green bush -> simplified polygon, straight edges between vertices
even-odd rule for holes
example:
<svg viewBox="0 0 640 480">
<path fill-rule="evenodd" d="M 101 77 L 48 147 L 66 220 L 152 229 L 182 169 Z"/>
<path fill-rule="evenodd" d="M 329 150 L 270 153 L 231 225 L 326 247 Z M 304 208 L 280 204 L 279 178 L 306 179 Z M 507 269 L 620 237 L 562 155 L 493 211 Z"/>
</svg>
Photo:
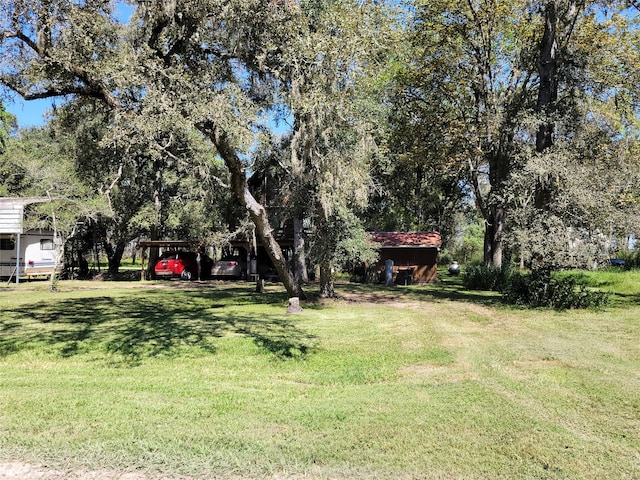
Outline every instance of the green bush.
<svg viewBox="0 0 640 480">
<path fill-rule="evenodd" d="M 465 288 L 475 290 L 502 291 L 506 285 L 510 276 L 510 269 L 507 267 L 499 267 L 480 265 L 472 265 L 465 268 L 462 275 L 462 281 Z"/>
<path fill-rule="evenodd" d="M 609 293 L 589 289 L 584 281 L 573 275 L 554 277 L 550 269 L 539 269 L 526 273 L 514 271 L 507 267 L 501 267 L 483 266 L 468 266 L 463 273 L 462 280 L 465 288 L 473 290 L 485 290 L 501 292 L 506 303 L 534 308 L 539 307 L 553 308 L 558 310 L 571 309 L 594 308 L 606 305 L 609 300 Z"/>
<path fill-rule="evenodd" d="M 511 275 L 502 292 L 505 302 L 512 304 L 530 307 L 547 307 L 561 310 L 566 309 L 592 308 L 607 305 L 609 298 L 609 294 L 605 292 L 590 290 L 583 282 L 579 282 L 575 277 L 570 276 L 559 278 L 553 278 L 550 270 L 541 269 L 528 273 L 515 272 Z"/>
<path fill-rule="evenodd" d="M 636 269 L 640 268 L 640 249 L 634 251 L 621 253 L 616 257 L 624 260 L 624 270 Z M 614 268 L 621 268 L 619 267 L 611 267 Z"/>
<path fill-rule="evenodd" d="M 509 282 L 505 284 L 501 292 L 506 303 L 536 307 L 541 306 L 546 306 L 550 284 L 550 277 L 547 276 L 547 272 L 534 272 L 530 273 L 514 272 L 510 277 Z"/>
</svg>

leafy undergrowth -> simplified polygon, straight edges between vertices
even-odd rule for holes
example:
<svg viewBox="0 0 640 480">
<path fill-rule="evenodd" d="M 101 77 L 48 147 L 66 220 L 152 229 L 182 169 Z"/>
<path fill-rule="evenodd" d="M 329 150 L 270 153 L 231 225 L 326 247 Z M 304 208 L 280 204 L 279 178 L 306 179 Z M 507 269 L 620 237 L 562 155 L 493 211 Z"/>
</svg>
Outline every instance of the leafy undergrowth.
<svg viewBox="0 0 640 480">
<path fill-rule="evenodd" d="M 501 292 L 502 300 L 507 304 L 521 306 L 527 308 L 552 308 L 560 310 L 567 309 L 601 308 L 609 304 L 610 298 L 609 291 L 593 286 L 594 282 L 589 282 L 583 272 L 568 271 L 564 272 L 553 272 L 547 269 L 539 269 L 531 271 L 522 271 L 506 267 L 498 268 L 490 266 L 475 265 L 465 269 L 462 276 L 462 283 L 468 290 L 480 290 Z"/>
<path fill-rule="evenodd" d="M 625 292 L 624 302 L 600 311 L 517 311 L 502 306 L 494 295 L 461 290 L 458 280 L 442 276 L 440 285 L 421 287 L 336 286 L 343 300 L 308 302 L 302 315 L 285 315 L 286 295 L 278 286 L 269 285 L 266 294 L 256 294 L 248 284 L 160 282 L 132 283 L 61 282 L 60 291 L 52 295 L 35 283 L 0 290 L 0 458 L 91 471 L 142 471 L 147 477 L 397 479 L 420 478 L 537 478 L 548 479 L 637 478 L 640 474 L 640 379 L 636 370 L 640 360 L 640 305 L 633 291 Z"/>
</svg>

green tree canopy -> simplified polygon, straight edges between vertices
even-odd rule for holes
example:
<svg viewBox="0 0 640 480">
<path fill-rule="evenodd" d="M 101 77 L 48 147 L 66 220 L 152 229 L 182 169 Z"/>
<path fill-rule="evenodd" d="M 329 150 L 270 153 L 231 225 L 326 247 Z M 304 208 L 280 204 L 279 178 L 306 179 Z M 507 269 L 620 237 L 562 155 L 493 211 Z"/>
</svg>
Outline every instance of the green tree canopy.
<svg viewBox="0 0 640 480">
<path fill-rule="evenodd" d="M 621 158 L 610 150 L 617 144 L 637 141 L 637 102 L 629 87 L 637 83 L 637 16 L 626 10 L 627 4 L 619 2 L 589 3 L 569 1 L 519 2 L 473 2 L 442 1 L 416 2 L 412 38 L 415 54 L 402 74 L 406 95 L 404 123 L 410 126 L 419 145 L 424 145 L 417 158 L 438 158 L 437 164 L 455 166 L 454 172 L 465 170 L 464 179 L 485 222 L 485 262 L 501 265 L 504 243 L 511 229 L 520 229 L 523 236 L 541 216 L 552 215 L 546 223 L 564 231 L 588 224 L 604 232 L 609 229 L 586 203 L 594 194 L 593 185 L 606 159 Z M 561 232 L 554 230 L 538 237 L 542 241 L 558 237 Z M 529 209 L 525 215 L 510 219 L 516 210 L 521 214 L 525 204 Z M 551 245 L 540 244 L 536 249 L 551 250 Z"/>
<path fill-rule="evenodd" d="M 0 100 L 0 154 L 2 154 L 4 150 L 12 132 L 16 129 L 17 125 L 17 121 L 15 117 L 5 109 L 4 104 Z"/>
</svg>

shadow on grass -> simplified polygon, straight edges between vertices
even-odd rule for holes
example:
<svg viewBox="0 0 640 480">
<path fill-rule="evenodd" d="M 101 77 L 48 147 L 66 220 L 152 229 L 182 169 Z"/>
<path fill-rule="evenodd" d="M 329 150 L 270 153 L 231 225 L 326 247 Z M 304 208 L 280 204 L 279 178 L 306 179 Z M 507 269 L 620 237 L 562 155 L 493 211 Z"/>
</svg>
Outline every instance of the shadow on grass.
<svg viewBox="0 0 640 480">
<path fill-rule="evenodd" d="M 381 284 L 362 284 L 350 283 L 337 286 L 338 295 L 342 292 L 364 301 L 384 303 L 396 300 L 443 301 L 453 301 L 475 303 L 487 306 L 503 305 L 501 295 L 496 292 L 466 290 L 462 284 L 461 277 L 440 274 L 436 283 L 428 285 L 400 286 L 391 286 L 387 287 Z"/>
<path fill-rule="evenodd" d="M 635 305 L 640 305 L 640 294 L 621 293 L 615 292 L 611 293 L 609 305 L 613 307 L 622 308 L 626 308 Z M 604 291 L 608 290 L 603 288 Z"/>
<path fill-rule="evenodd" d="M 287 297 L 278 294 L 248 295 L 246 290 L 236 289 L 215 290 L 211 289 L 157 290 L 145 289 L 127 294 L 115 296 L 103 295 L 87 298 L 57 300 L 54 294 L 49 301 L 26 305 L 10 310 L 0 311 L 0 357 L 30 349 L 42 349 L 64 357 L 93 352 L 102 352 L 109 355 L 114 362 L 135 366 L 147 358 L 216 353 L 216 339 L 232 334 L 250 338 L 263 350 L 280 358 L 297 357 L 311 353 L 315 338 L 293 324 L 294 317 L 287 316 L 282 306 L 282 314 L 265 312 L 269 307 L 235 308 L 244 305 L 284 304 Z"/>
<path fill-rule="evenodd" d="M 443 300 L 464 302 L 475 303 L 487 306 L 492 306 L 503 305 L 502 296 L 497 292 L 489 291 L 467 290 L 462 285 L 458 285 L 454 283 L 440 280 L 434 285 L 430 285 L 414 291 L 412 295 L 419 295 L 423 300 L 425 296 L 430 297 L 436 300 Z"/>
</svg>

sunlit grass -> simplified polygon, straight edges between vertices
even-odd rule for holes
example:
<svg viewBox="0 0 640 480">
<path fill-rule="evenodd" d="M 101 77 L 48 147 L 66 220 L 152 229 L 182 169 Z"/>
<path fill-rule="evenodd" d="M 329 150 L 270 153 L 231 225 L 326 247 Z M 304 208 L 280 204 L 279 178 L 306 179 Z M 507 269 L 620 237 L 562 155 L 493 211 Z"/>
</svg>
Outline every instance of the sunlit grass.
<svg viewBox="0 0 640 480">
<path fill-rule="evenodd" d="M 562 275 L 568 275 L 573 276 L 584 282 L 591 287 L 603 291 L 612 293 L 611 298 L 613 306 L 624 307 L 628 305 L 632 306 L 640 303 L 640 270 L 632 270 L 626 271 L 617 267 L 611 267 L 606 269 L 595 271 L 585 271 L 575 272 L 571 271 L 563 272 Z"/>
<path fill-rule="evenodd" d="M 639 283 L 634 291 L 623 277 L 592 277 L 625 295 L 624 302 L 599 311 L 512 310 L 500 304 L 498 295 L 463 291 L 455 278 L 443 275 L 436 286 L 383 288 L 378 286 L 338 285 L 342 301 L 308 302 L 302 315 L 285 315 L 286 295 L 278 286 L 269 285 L 266 294 L 255 294 L 250 284 L 159 282 L 132 283 L 62 282 L 58 293 L 51 294 L 38 281 L 0 290 L 0 457 L 38 463 L 120 471 L 138 469 L 150 474 L 185 475 L 197 478 L 435 478 L 533 478 L 554 479 L 635 478 L 640 476 L 640 321 Z"/>
</svg>

